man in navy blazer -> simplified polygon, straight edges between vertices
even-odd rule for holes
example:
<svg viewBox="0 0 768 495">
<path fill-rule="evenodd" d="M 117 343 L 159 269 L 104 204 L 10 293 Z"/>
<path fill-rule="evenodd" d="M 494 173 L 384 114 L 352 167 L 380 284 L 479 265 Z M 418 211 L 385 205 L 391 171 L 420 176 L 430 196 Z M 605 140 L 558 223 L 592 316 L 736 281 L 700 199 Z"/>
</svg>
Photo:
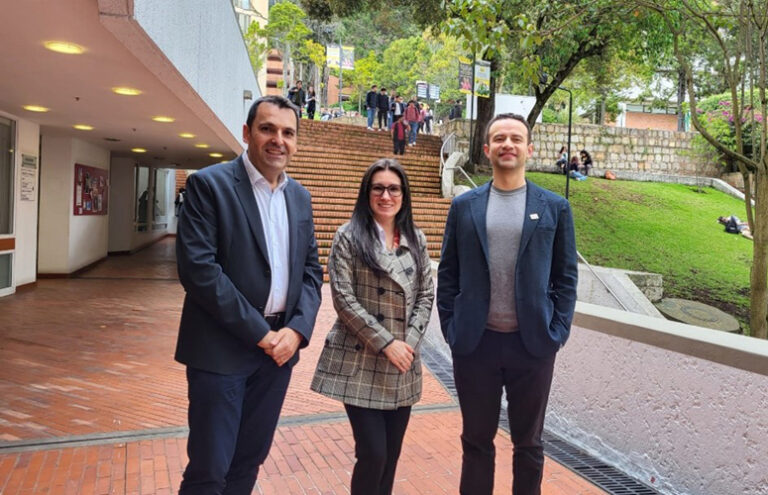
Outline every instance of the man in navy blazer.
<svg viewBox="0 0 768 495">
<path fill-rule="evenodd" d="M 523 117 L 513 114 L 500 114 L 490 121 L 486 129 L 484 151 L 493 167 L 492 182 L 454 198 L 447 218 L 438 273 L 437 303 L 443 333 L 452 350 L 455 380 L 463 421 L 462 441 L 463 457 L 460 494 L 483 495 L 493 493 L 495 452 L 493 443 L 498 427 L 502 390 L 506 390 L 511 438 L 514 444 L 513 471 L 513 494 L 518 495 L 540 495 L 544 458 L 541 437 L 556 354 L 568 338 L 576 300 L 577 278 L 577 258 L 570 204 L 563 198 L 537 186 L 525 178 L 525 162 L 533 153 L 530 128 Z"/>
<path fill-rule="evenodd" d="M 233 161 L 207 167 L 187 178 L 185 203 L 178 223 L 177 258 L 180 281 L 186 291 L 175 358 L 187 366 L 189 413 L 188 465 L 183 476 L 179 494 L 250 494 L 255 484 L 258 470 L 267 456 L 299 348 L 308 345 L 320 304 L 322 275 L 314 233 L 312 210 L 308 191 L 284 173 L 296 148 L 299 121 L 297 108 L 283 97 L 271 96 L 258 99 L 251 107 L 242 135 L 248 150 Z"/>
</svg>

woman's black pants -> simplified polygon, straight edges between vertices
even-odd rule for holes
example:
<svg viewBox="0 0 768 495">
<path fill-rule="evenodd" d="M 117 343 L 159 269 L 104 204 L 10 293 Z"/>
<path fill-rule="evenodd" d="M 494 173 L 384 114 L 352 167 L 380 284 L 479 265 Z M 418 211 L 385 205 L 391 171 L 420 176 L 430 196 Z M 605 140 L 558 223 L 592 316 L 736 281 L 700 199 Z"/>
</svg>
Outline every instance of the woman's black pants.
<svg viewBox="0 0 768 495">
<path fill-rule="evenodd" d="M 359 407 L 345 404 L 345 408 L 352 428 L 355 442 L 355 454 L 357 461 L 354 467 L 351 482 L 351 495 L 390 495 L 392 491 L 397 463 L 401 450 L 402 443 L 409 420 L 411 407 L 403 407 L 393 410 L 380 410 Z"/>
</svg>

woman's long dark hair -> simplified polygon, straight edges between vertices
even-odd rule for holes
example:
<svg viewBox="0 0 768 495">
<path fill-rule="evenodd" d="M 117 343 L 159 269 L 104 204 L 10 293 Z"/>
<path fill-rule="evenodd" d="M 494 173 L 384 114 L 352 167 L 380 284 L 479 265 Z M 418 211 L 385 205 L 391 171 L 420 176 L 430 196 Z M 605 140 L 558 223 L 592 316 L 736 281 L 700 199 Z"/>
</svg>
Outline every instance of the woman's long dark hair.
<svg viewBox="0 0 768 495">
<path fill-rule="evenodd" d="M 397 174 L 401 181 L 402 195 L 401 207 L 395 217 L 395 225 L 401 236 L 407 240 L 413 254 L 418 275 L 423 270 L 420 252 L 421 247 L 416 232 L 412 216 L 411 196 L 409 182 L 406 174 L 400 163 L 394 159 L 385 158 L 376 161 L 368 169 L 362 178 L 356 203 L 350 221 L 350 232 L 357 254 L 367 266 L 371 268 L 377 275 L 383 274 L 383 270 L 378 263 L 375 255 L 379 238 L 370 204 L 371 185 L 374 174 L 380 171 L 389 170 Z"/>
</svg>

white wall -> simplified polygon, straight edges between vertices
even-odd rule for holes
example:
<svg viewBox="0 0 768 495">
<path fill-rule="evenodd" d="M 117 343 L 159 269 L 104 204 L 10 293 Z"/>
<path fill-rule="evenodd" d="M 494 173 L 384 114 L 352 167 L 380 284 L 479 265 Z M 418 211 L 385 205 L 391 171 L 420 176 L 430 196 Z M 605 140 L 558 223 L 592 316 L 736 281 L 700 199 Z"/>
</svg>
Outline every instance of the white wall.
<svg viewBox="0 0 768 495">
<path fill-rule="evenodd" d="M 558 356 L 546 425 L 548 429 L 579 445 L 605 461 L 657 488 L 661 493 L 681 495 L 768 494 L 768 342 L 755 339 L 579 303 L 571 338 Z M 609 321 L 603 329 L 591 323 L 601 318 Z M 593 316 L 585 318 L 583 309 L 588 307 Z"/>
<path fill-rule="evenodd" d="M 42 273 L 59 274 L 68 274 L 107 256 L 109 215 L 73 216 L 73 197 L 74 167 L 76 163 L 108 170 L 110 154 L 108 150 L 77 139 L 44 134 L 42 138 L 41 165 L 40 246 L 38 271 Z M 109 205 L 109 212 L 112 208 L 110 190 Z"/>
<path fill-rule="evenodd" d="M 34 201 L 21 201 L 21 172 L 22 154 L 31 155 L 38 158 L 37 176 L 39 181 L 40 172 L 39 148 L 40 144 L 40 132 L 38 124 L 25 120 L 13 117 L 16 122 L 18 140 L 17 144 L 15 182 L 15 202 L 14 206 L 15 220 L 15 237 L 14 270 L 16 286 L 27 284 L 35 281 L 37 272 L 37 241 L 38 204 L 39 182 L 36 188 Z"/>
<path fill-rule="evenodd" d="M 252 101 L 243 101 L 243 90 L 251 90 L 254 100 L 260 96 L 259 88 L 236 17 L 231 0 L 167 0 L 160 2 L 153 0 L 133 0 L 134 17 L 141 27 L 223 123 L 239 143 L 241 134 L 242 124 L 246 119 L 248 109 Z"/>
<path fill-rule="evenodd" d="M 134 199 L 135 195 L 134 168 L 136 161 L 131 158 L 112 158 L 110 169 L 110 182 L 109 229 L 108 252 L 126 252 L 131 251 L 134 231 Z"/>
<path fill-rule="evenodd" d="M 48 135 L 42 135 L 41 140 L 40 177 L 40 198 L 38 272 L 42 273 L 61 274 L 69 273 L 69 238 L 74 176 L 74 163 L 71 163 L 72 145 L 71 138 Z"/>
</svg>

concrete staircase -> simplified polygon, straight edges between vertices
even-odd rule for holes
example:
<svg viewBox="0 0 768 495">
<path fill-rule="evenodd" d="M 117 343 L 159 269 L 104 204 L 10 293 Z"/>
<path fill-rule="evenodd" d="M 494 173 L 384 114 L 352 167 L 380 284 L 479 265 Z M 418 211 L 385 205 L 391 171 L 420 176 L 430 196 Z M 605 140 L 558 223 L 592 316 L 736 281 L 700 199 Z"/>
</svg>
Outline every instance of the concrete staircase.
<svg viewBox="0 0 768 495">
<path fill-rule="evenodd" d="M 325 122 L 302 120 L 300 124 L 298 150 L 293 157 L 288 172 L 311 192 L 320 260 L 325 269 L 333 236 L 338 227 L 349 220 L 356 199 L 361 179 L 366 169 L 379 158 L 393 157 L 391 136 L 386 132 L 368 131 L 363 127 Z M 439 137 L 420 134 L 415 147 L 406 147 L 405 155 L 396 157 L 407 171 L 411 187 L 415 224 L 426 233 L 430 255 L 434 260 L 439 258 L 445 219 L 451 201 L 440 197 L 439 155 L 441 142 Z"/>
</svg>

